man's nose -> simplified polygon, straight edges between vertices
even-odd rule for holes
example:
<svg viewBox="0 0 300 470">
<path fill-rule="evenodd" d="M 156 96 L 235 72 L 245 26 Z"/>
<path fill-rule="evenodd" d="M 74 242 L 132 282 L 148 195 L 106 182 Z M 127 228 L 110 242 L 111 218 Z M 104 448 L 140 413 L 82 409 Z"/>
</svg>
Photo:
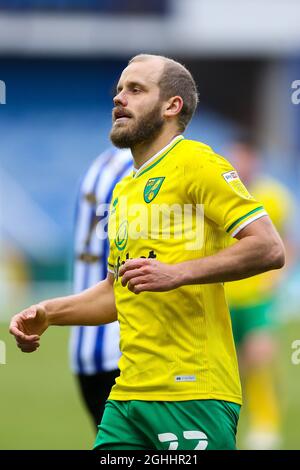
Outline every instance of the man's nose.
<svg viewBox="0 0 300 470">
<path fill-rule="evenodd" d="M 113 101 L 115 106 L 120 105 L 124 107 L 127 106 L 128 102 L 126 95 L 122 90 L 121 92 L 116 95 L 113 99 Z"/>
</svg>

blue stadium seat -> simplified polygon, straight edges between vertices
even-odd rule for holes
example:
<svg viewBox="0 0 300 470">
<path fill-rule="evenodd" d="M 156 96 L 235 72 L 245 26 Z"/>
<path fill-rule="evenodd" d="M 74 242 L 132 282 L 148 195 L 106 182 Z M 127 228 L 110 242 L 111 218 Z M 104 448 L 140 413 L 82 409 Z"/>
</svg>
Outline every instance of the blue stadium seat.
<svg viewBox="0 0 300 470">
<path fill-rule="evenodd" d="M 86 0 L 0 0 L 0 8 L 19 11 L 17 10 L 59 10 L 64 11 L 79 10 L 96 10 L 102 13 L 159 13 L 164 14 L 167 10 L 168 4 L 168 0 Z"/>
</svg>

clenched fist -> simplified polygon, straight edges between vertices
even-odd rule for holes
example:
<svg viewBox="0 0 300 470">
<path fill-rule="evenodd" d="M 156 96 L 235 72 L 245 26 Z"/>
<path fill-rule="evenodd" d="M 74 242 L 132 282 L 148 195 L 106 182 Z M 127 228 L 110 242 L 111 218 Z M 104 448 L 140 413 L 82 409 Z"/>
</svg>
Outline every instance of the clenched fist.
<svg viewBox="0 0 300 470">
<path fill-rule="evenodd" d="M 9 331 L 15 338 L 18 346 L 23 352 L 34 352 L 39 346 L 40 337 L 49 326 L 45 309 L 41 304 L 37 304 L 30 307 L 15 315 L 11 321 Z"/>
<path fill-rule="evenodd" d="M 137 259 L 127 260 L 120 268 L 119 274 L 122 278 L 121 282 L 124 287 L 127 286 L 129 290 L 136 294 L 146 291 L 161 292 L 168 291 L 176 288 L 181 285 L 181 273 L 177 265 L 171 265 L 163 263 L 153 259 L 147 259 L 139 258 Z"/>
</svg>

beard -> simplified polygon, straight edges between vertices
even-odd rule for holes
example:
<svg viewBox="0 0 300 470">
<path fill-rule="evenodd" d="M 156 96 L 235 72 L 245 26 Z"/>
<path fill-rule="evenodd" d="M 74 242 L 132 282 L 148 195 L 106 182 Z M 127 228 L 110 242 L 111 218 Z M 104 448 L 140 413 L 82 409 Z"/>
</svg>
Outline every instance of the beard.
<svg viewBox="0 0 300 470">
<path fill-rule="evenodd" d="M 145 113 L 140 118 L 130 118 L 126 125 L 114 126 L 113 127 L 110 134 L 110 139 L 115 146 L 119 148 L 131 148 L 139 144 L 153 141 L 160 133 L 164 124 L 164 120 L 161 115 L 161 105 L 157 104 L 153 109 Z"/>
</svg>

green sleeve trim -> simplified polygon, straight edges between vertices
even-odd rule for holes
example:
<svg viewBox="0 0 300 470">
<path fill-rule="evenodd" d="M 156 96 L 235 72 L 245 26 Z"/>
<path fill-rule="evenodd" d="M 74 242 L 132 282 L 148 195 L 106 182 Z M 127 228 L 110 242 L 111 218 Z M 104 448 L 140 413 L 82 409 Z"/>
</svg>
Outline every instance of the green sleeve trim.
<svg viewBox="0 0 300 470">
<path fill-rule="evenodd" d="M 254 209 L 245 215 L 241 217 L 232 224 L 230 226 L 226 231 L 228 234 L 234 228 L 238 225 L 245 219 L 255 213 L 259 211 L 264 210 L 264 208 L 265 207 L 261 206 L 255 209 Z"/>
</svg>

